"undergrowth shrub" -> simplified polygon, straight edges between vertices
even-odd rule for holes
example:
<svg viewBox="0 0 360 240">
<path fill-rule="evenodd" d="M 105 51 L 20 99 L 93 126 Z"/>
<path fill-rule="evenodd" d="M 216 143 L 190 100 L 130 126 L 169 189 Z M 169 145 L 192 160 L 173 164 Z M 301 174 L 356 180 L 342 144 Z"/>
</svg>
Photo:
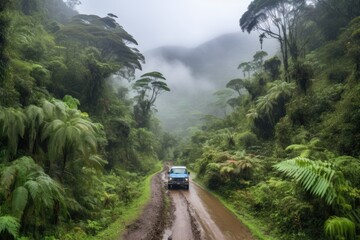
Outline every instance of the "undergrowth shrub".
<svg viewBox="0 0 360 240">
<path fill-rule="evenodd" d="M 258 140 L 255 134 L 249 131 L 246 131 L 236 135 L 237 144 L 240 148 L 241 149 L 247 149 L 258 144 Z"/>
</svg>

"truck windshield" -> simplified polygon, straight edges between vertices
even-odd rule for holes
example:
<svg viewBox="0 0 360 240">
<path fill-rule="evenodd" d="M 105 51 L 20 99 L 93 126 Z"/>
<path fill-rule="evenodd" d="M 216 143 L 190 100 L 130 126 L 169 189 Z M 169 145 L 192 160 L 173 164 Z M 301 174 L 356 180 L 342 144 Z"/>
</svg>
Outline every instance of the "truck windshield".
<svg viewBox="0 0 360 240">
<path fill-rule="evenodd" d="M 186 169 L 182 168 L 175 168 L 171 169 L 170 173 L 181 174 L 186 174 L 187 173 Z"/>
</svg>

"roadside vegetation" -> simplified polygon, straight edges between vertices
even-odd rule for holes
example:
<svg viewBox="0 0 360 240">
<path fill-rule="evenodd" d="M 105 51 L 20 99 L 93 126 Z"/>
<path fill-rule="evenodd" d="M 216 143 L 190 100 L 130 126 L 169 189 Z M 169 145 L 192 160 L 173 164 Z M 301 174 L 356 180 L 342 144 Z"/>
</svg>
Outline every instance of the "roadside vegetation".
<svg viewBox="0 0 360 240">
<path fill-rule="evenodd" d="M 201 127 L 193 129 L 189 140 L 182 143 L 181 153 L 177 155 L 177 161 L 188 165 L 197 171 L 197 176 L 204 185 L 218 195 L 234 211 L 245 220 L 249 215 L 255 225 L 262 226 L 260 230 L 273 239 L 358 239 L 360 234 L 360 175 L 359 116 L 360 102 L 359 94 L 360 86 L 360 6 L 358 1 L 335 1 L 331 0 L 313 1 L 277 1 L 253 0 L 240 20 L 240 26 L 243 31 L 260 31 L 259 51 L 247 62 L 239 63 L 239 78 L 230 80 L 225 87 L 234 91 L 232 97 L 227 97 L 228 107 L 233 110 L 224 117 L 206 116 Z M 279 54 L 270 57 L 260 45 L 269 38 L 277 39 L 280 45 Z"/>
<path fill-rule="evenodd" d="M 164 158 L 172 144 L 164 146 L 160 144 L 171 136 L 162 131 L 153 113 L 153 106 L 159 94 L 164 91 L 170 91 L 162 74 L 156 71 L 144 74 L 140 80 L 134 79 L 134 72 L 141 69 L 144 58 L 136 48 L 137 41 L 116 22 L 116 16 L 112 14 L 106 16 L 80 15 L 72 9 L 80 1 L 42 0 L 2 0 L 0 4 L 0 239 L 102 239 L 108 226 L 115 223 L 119 225 L 112 228 L 112 237 L 118 237 L 122 228 L 137 216 L 148 199 L 150 190 L 149 176 L 159 170 L 159 159 Z M 130 81 L 131 86 L 121 86 L 121 80 Z M 128 95 L 134 86 L 135 98 Z"/>
</svg>

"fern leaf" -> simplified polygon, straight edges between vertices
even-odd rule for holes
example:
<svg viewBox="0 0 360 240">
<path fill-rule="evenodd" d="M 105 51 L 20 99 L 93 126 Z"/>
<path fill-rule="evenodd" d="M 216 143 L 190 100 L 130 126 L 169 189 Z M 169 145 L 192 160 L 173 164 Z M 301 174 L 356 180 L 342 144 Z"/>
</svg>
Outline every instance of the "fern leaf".
<svg viewBox="0 0 360 240">
<path fill-rule="evenodd" d="M 333 182 L 333 177 L 336 173 L 329 165 L 324 163 L 320 161 L 312 161 L 306 158 L 297 157 L 277 164 L 273 167 L 282 172 L 289 177 L 294 178 L 299 184 L 303 186 L 304 190 L 308 191 L 314 195 L 318 197 L 323 198 L 327 203 L 327 204 L 331 205 L 336 197 L 336 193 L 335 188 Z"/>
<path fill-rule="evenodd" d="M 288 148 L 287 146 L 285 150 L 288 151 L 288 150 L 293 151 L 305 150 L 306 148 L 306 146 L 301 144 L 291 144 L 293 145 L 289 145 Z"/>
<path fill-rule="evenodd" d="M 1 216 L 0 219 L 0 236 L 1 236 L 3 232 L 7 232 L 16 239 L 18 239 L 17 238 L 19 234 L 20 224 L 18 219 L 12 216 L 5 215 L 7 216 Z"/>
<path fill-rule="evenodd" d="M 350 220 L 350 219 L 343 217 L 332 216 L 326 221 L 324 226 L 325 232 L 329 239 L 344 239 L 351 240 L 355 239 L 356 234 L 355 227 L 355 223 Z"/>
<path fill-rule="evenodd" d="M 32 199 L 36 199 L 39 195 L 39 194 L 41 191 L 39 184 L 39 183 L 33 180 L 29 180 L 23 185 L 28 189 L 28 193 L 29 192 Z"/>
</svg>

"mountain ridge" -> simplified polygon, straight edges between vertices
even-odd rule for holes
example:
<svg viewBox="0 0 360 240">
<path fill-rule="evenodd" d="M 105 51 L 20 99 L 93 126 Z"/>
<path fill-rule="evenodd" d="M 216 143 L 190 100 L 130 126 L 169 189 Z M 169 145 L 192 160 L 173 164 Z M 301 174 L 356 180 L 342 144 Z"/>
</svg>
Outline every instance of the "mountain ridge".
<svg viewBox="0 0 360 240">
<path fill-rule="evenodd" d="M 214 83 L 218 86 L 222 86 L 231 79 L 240 75 L 242 75 L 237 68 L 238 64 L 245 61 L 251 61 L 256 51 L 260 51 L 260 44 L 258 38 L 255 34 L 250 34 L 239 32 L 234 32 L 221 35 L 192 48 L 177 46 L 167 46 L 159 47 L 149 51 L 145 54 L 152 58 L 161 58 L 169 63 L 180 62 L 190 69 L 192 73 L 196 77 L 203 77 Z M 269 56 L 276 53 L 277 43 L 273 41 L 265 42 L 262 50 L 268 52 Z"/>
</svg>

